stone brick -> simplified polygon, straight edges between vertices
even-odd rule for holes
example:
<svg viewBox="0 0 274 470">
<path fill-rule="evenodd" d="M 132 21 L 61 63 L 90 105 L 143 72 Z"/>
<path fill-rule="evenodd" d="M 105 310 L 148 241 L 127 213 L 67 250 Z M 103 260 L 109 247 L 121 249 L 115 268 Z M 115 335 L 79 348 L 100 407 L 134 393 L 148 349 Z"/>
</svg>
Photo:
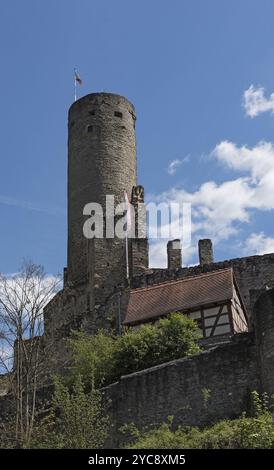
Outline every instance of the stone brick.
<svg viewBox="0 0 274 470">
<path fill-rule="evenodd" d="M 214 262 L 213 249 L 212 241 L 209 239 L 203 239 L 199 240 L 199 262 L 201 266 L 208 264 L 210 264 Z"/>
<path fill-rule="evenodd" d="M 270 289 L 261 294 L 255 304 L 254 309 L 256 339 L 257 343 L 261 375 L 261 389 L 266 392 L 267 392 L 270 397 L 274 392 L 274 289 Z"/>
<path fill-rule="evenodd" d="M 122 377 L 118 382 L 104 389 L 105 398 L 110 401 L 109 411 L 113 427 L 107 446 L 115 448 L 127 439 L 119 430 L 122 425 L 133 423 L 141 430 L 162 424 L 170 416 L 174 417 L 173 426 L 202 426 L 226 418 L 234 418 L 240 415 L 242 411 L 248 409 L 251 391 L 259 389 L 259 377 L 255 342 L 252 334 L 241 334 L 234 337 L 231 343 L 214 347 L 194 357 L 180 359 Z M 205 399 L 205 390 L 209 391 L 209 399 Z"/>
<path fill-rule="evenodd" d="M 181 268 L 182 260 L 181 244 L 179 239 L 174 239 L 176 240 L 169 241 L 167 244 L 167 252 L 168 266 L 168 270 L 177 269 Z"/>
<path fill-rule="evenodd" d="M 106 195 L 114 195 L 116 204 L 124 201 L 124 192 L 131 194 L 132 188 L 136 183 L 135 111 L 133 105 L 124 97 L 108 93 L 94 93 L 85 96 L 76 102 L 70 107 L 68 125 L 68 265 L 67 279 L 75 283 L 86 281 L 94 288 L 94 305 L 101 302 L 113 291 L 113 287 L 125 277 L 125 241 L 117 238 L 111 239 L 86 239 L 83 234 L 83 225 L 86 218 L 83 214 L 83 209 L 86 204 L 91 202 L 100 204 L 104 210 L 106 206 L 105 199 Z"/>
</svg>

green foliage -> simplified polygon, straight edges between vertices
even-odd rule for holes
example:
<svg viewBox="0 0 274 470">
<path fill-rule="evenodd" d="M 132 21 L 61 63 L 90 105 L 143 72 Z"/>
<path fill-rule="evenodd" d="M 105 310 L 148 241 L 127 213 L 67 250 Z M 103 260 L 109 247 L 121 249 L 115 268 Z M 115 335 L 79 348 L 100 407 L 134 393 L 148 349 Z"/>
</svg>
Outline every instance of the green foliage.
<svg viewBox="0 0 274 470">
<path fill-rule="evenodd" d="M 267 393 L 263 393 L 261 397 L 257 391 L 252 391 L 251 394 L 251 399 L 252 411 L 254 416 L 259 416 L 270 410 L 271 407 L 269 401 L 270 403 L 269 397 Z"/>
<path fill-rule="evenodd" d="M 107 435 L 108 418 L 104 414 L 101 397 L 99 391 L 93 391 L 85 393 L 84 386 L 80 376 L 78 376 L 73 385 L 71 390 L 63 383 L 59 377 L 55 377 L 54 383 L 55 389 L 53 399 L 50 408 L 37 426 L 34 431 L 32 440 L 30 444 L 31 448 L 79 449 L 96 448 L 102 448 Z"/>
<path fill-rule="evenodd" d="M 268 397 L 265 393 L 261 398 L 258 393 L 254 391 L 252 397 L 254 416 L 248 418 L 245 413 L 238 419 L 232 420 L 224 420 L 210 427 L 204 429 L 192 428 L 179 428 L 176 430 L 172 430 L 172 421 L 169 419 L 167 423 L 163 423 L 160 427 L 150 430 L 142 435 L 132 424 L 124 427 L 123 431 L 130 431 L 133 439 L 132 443 L 127 447 L 139 449 L 179 449 L 183 448 L 188 449 L 241 449 L 274 448 L 274 428 L 272 415 L 269 409 Z"/>
<path fill-rule="evenodd" d="M 15 413 L 10 412 L 12 413 L 8 416 L 5 416 L 4 419 L 1 419 L 0 424 L 0 449 L 10 449 L 19 448 L 20 446 L 20 442 L 16 439 L 15 426 L 15 420 L 16 418 Z"/>
<path fill-rule="evenodd" d="M 201 430 L 197 428 L 182 428 L 172 431 L 170 425 L 167 423 L 162 424 L 159 428 L 154 429 L 144 434 L 128 446 L 129 448 L 144 449 L 224 449 L 245 448 L 249 449 L 262 448 L 274 448 L 274 428 L 271 413 L 268 412 L 256 418 L 248 418 L 244 416 L 237 420 L 225 420 L 218 423 L 211 427 Z"/>
<path fill-rule="evenodd" d="M 211 390 L 207 388 L 203 388 L 202 391 L 203 403 L 205 408 L 207 408 L 209 399 L 210 399 L 211 394 Z"/>
<path fill-rule="evenodd" d="M 115 377 L 115 364 L 113 360 L 118 344 L 115 336 L 104 331 L 105 330 L 99 330 L 96 335 L 91 335 L 81 332 L 74 333 L 73 338 L 69 340 L 69 344 L 72 351 L 73 362 L 73 366 L 70 371 L 70 375 L 69 380 L 75 381 L 76 377 L 79 375 L 83 378 L 84 376 L 84 383 L 87 389 L 94 389 L 102 386 L 108 381 Z"/>
<path fill-rule="evenodd" d="M 179 313 L 174 313 L 167 318 L 162 319 L 159 324 L 162 358 L 168 361 L 170 357 L 175 358 L 192 355 L 198 353 L 200 349 L 197 344 L 197 340 L 201 337 L 201 332 L 195 321 L 188 317 Z"/>
<path fill-rule="evenodd" d="M 171 360 L 195 354 L 200 351 L 197 340 L 200 336 L 200 331 L 196 323 L 191 319 L 179 313 L 173 313 L 167 318 L 160 320 L 158 325 L 142 325 L 137 329 L 128 329 L 119 337 L 100 330 L 96 335 L 90 336 L 83 333 L 78 333 L 69 341 L 73 352 L 74 363 L 71 372 L 72 378 L 79 374 L 85 378 L 85 386 L 89 389 L 98 388 L 117 380 L 123 375 L 144 369 Z"/>
</svg>

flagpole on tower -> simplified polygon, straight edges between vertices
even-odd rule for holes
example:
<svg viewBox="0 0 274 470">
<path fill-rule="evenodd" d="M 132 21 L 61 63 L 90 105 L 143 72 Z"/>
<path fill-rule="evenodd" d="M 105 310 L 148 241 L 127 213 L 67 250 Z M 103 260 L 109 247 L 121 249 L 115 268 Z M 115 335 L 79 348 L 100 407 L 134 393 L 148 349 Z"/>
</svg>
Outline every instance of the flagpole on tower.
<svg viewBox="0 0 274 470">
<path fill-rule="evenodd" d="M 82 81 L 75 67 L 74 70 L 74 101 L 78 100 L 77 99 L 77 84 L 78 82 L 81 86 L 82 85 Z"/>
<path fill-rule="evenodd" d="M 129 259 L 128 240 L 128 233 L 131 229 L 131 208 L 127 192 L 124 192 L 124 197 L 126 205 L 127 214 L 126 215 L 126 229 L 125 238 L 126 248 L 126 277 L 128 281 L 129 279 Z"/>
<path fill-rule="evenodd" d="M 126 277 L 128 281 L 129 279 L 129 262 L 128 245 L 128 233 L 126 229 Z"/>
</svg>

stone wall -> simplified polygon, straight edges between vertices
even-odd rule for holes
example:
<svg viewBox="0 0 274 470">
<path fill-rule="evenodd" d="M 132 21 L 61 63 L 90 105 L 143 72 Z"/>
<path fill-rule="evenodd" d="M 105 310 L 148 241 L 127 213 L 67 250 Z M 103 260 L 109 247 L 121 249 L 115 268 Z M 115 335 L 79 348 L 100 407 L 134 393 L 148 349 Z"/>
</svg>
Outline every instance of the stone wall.
<svg viewBox="0 0 274 470">
<path fill-rule="evenodd" d="M 250 407 L 250 395 L 253 390 L 261 392 L 266 391 L 270 396 L 274 391 L 274 289 L 267 289 L 260 295 L 255 304 L 254 311 L 254 320 L 255 332 L 238 334 L 226 339 L 216 338 L 211 342 L 203 340 L 204 351 L 196 356 L 176 360 L 122 377 L 119 381 L 103 389 L 103 393 L 107 403 L 112 426 L 107 447 L 114 448 L 127 442 L 128 437 L 119 431 L 123 425 L 133 423 L 141 430 L 147 430 L 154 426 L 162 424 L 169 416 L 173 416 L 173 426 L 203 426 L 225 418 L 235 418 Z M 2 393 L 0 400 L 0 412 L 1 420 L 11 412 L 7 384 L 7 377 L 0 377 L 0 389 Z M 61 348 L 62 341 L 57 342 Z M 55 297 L 53 304 L 58 301 Z M 62 373 L 66 372 L 63 366 Z M 121 296 L 121 309 L 123 300 Z"/>
<path fill-rule="evenodd" d="M 213 253 L 213 247 L 211 239 L 203 239 L 199 240 L 198 248 L 199 254 L 199 264 L 202 266 L 206 264 L 209 264 L 214 262 Z"/>
<path fill-rule="evenodd" d="M 181 243 L 179 239 L 174 239 L 176 240 L 169 241 L 167 244 L 167 252 L 168 266 L 168 270 L 177 269 L 181 267 L 182 262 Z"/>
<path fill-rule="evenodd" d="M 126 282 L 122 280 L 114 289 L 113 294 L 108 296 L 103 305 L 93 306 L 92 286 L 88 283 L 79 284 L 75 287 L 67 285 L 64 290 L 55 297 L 45 309 L 45 331 L 58 338 L 67 336 L 71 328 L 76 329 L 83 328 L 87 331 L 92 332 L 99 328 L 117 328 L 119 321 L 123 321 L 127 305 L 129 289 Z M 241 296 L 249 314 L 251 326 L 253 325 L 252 311 L 259 292 L 264 291 L 265 287 L 274 286 L 274 254 L 259 256 L 254 256 L 229 260 L 200 266 L 200 265 L 187 268 L 180 268 L 171 270 L 165 269 L 149 269 L 146 274 L 133 278 L 131 282 L 131 288 L 143 287 L 199 274 L 229 267 L 233 267 L 234 273 L 240 290 Z M 108 273 L 104 273 L 107 280 Z"/>
<path fill-rule="evenodd" d="M 0 397 L 2 397 L 6 395 L 10 392 L 11 388 L 11 384 L 10 375 L 8 374 L 0 374 Z"/>
<path fill-rule="evenodd" d="M 249 333 L 233 336 L 231 343 L 214 347 L 194 357 L 177 360 L 126 376 L 122 377 L 120 381 L 105 388 L 104 393 L 106 398 L 111 400 L 110 413 L 113 426 L 112 439 L 107 443 L 108 447 L 116 447 L 126 438 L 118 429 L 123 425 L 133 423 L 141 430 L 163 423 L 170 415 L 174 416 L 174 427 L 181 425 L 204 425 L 225 418 L 233 418 L 249 407 L 250 394 L 251 390 L 259 390 L 260 385 L 254 336 Z M 205 399 L 208 391 L 209 398 Z"/>
<path fill-rule="evenodd" d="M 270 289 L 261 294 L 255 304 L 254 309 L 255 329 L 257 346 L 258 348 L 258 355 L 261 372 L 261 388 L 271 396 L 274 394 L 274 289 Z"/>
</svg>

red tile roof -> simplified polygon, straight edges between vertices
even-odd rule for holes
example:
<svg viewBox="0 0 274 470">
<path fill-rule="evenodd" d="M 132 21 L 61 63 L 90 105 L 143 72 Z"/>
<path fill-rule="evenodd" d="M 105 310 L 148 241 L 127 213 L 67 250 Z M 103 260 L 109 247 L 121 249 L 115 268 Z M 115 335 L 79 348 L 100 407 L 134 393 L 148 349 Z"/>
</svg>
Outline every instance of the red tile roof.
<svg viewBox="0 0 274 470">
<path fill-rule="evenodd" d="M 232 299 L 233 295 L 233 285 L 234 281 L 232 268 L 228 268 L 174 281 L 170 281 L 149 287 L 135 289 L 131 290 L 126 314 L 124 324 L 138 323 L 162 316 L 177 310 L 188 310 Z"/>
</svg>

